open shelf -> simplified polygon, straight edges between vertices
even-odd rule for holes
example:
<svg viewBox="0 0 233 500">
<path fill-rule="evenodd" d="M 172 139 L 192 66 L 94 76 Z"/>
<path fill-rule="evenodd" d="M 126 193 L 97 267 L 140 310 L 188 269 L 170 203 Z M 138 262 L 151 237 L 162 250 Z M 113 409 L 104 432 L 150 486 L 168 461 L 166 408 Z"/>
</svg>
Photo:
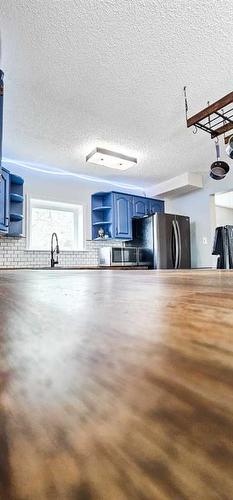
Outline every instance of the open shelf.
<svg viewBox="0 0 233 500">
<path fill-rule="evenodd" d="M 99 222 L 94 222 L 93 224 L 94 226 L 101 225 L 112 224 L 112 222 L 110 221 L 97 221 Z"/>
<path fill-rule="evenodd" d="M 23 215 L 18 213 L 10 213 L 10 221 L 13 222 L 18 222 L 23 220 Z"/>
<path fill-rule="evenodd" d="M 11 237 L 24 238 L 23 234 L 18 232 L 18 230 L 15 231 L 11 230 L 11 232 L 10 232 L 5 236 L 7 237 Z"/>
<path fill-rule="evenodd" d="M 97 237 L 92 239 L 95 241 L 107 241 L 113 239 L 111 237 L 105 238 Z"/>
<path fill-rule="evenodd" d="M 112 235 L 112 222 L 113 214 L 112 208 L 113 200 L 111 192 L 99 192 L 92 195 L 92 240 L 102 240 L 111 239 Z M 100 228 L 104 229 L 104 233 L 109 237 L 107 238 L 103 238 L 99 237 L 99 232 Z"/>
<path fill-rule="evenodd" d="M 24 179 L 19 176 L 18 176 L 14 174 L 10 174 L 10 178 L 11 184 L 22 185 L 24 184 Z"/>
<path fill-rule="evenodd" d="M 101 206 L 93 208 L 93 211 L 98 211 L 110 209 L 113 207 L 110 206 Z"/>
<path fill-rule="evenodd" d="M 24 200 L 23 191 L 24 179 L 16 174 L 10 173 L 10 193 L 9 197 L 10 201 L 10 209 L 9 226 L 8 235 L 18 237 L 23 234 L 23 204 Z"/>
<path fill-rule="evenodd" d="M 23 196 L 19 194 L 15 193 L 10 193 L 10 201 L 17 203 L 22 203 L 24 200 Z"/>
</svg>

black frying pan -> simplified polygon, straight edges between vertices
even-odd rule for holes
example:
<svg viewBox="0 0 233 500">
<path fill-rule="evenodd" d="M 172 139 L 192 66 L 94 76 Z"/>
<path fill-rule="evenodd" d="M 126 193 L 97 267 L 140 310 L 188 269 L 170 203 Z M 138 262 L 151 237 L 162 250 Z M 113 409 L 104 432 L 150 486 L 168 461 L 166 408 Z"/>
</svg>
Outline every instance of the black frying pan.
<svg viewBox="0 0 233 500">
<path fill-rule="evenodd" d="M 213 162 L 210 168 L 210 177 L 214 179 L 215 180 L 219 180 L 224 179 L 226 175 L 229 171 L 229 165 L 225 162 L 220 160 L 220 147 L 218 143 L 215 144 L 216 148 L 216 151 L 217 161 Z"/>
</svg>

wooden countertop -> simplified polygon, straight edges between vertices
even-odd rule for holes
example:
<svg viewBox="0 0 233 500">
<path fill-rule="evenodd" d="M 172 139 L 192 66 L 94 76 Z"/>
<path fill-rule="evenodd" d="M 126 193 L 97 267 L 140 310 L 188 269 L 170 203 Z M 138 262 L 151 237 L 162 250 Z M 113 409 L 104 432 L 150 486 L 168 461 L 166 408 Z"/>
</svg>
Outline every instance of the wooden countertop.
<svg viewBox="0 0 233 500">
<path fill-rule="evenodd" d="M 0 500 L 229 500 L 233 498 L 233 395 L 233 273 L 229 271 L 138 271 L 137 273 L 116 271 L 80 271 L 58 272 L 2 271 L 0 275 Z"/>
<path fill-rule="evenodd" d="M 125 266 L 114 266 L 82 266 L 78 265 L 80 266 L 55 266 L 54 268 L 48 267 L 50 266 L 44 267 L 35 267 L 37 266 L 28 267 L 10 268 L 0 267 L 0 271 L 6 271 L 31 270 L 35 270 L 58 271 L 63 270 L 61 271 L 70 270 L 143 270 L 148 269 L 148 266 L 138 265 L 140 266 L 129 266 L 131 265 Z"/>
</svg>

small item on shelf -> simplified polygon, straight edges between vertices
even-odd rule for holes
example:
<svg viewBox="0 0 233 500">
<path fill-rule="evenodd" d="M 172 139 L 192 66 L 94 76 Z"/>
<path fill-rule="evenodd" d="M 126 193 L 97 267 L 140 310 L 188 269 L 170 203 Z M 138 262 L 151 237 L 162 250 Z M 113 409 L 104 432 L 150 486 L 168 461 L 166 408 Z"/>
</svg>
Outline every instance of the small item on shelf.
<svg viewBox="0 0 233 500">
<path fill-rule="evenodd" d="M 101 237 L 103 240 L 105 236 L 105 232 L 103 228 L 101 226 L 98 231 L 98 235 L 100 239 Z"/>
</svg>

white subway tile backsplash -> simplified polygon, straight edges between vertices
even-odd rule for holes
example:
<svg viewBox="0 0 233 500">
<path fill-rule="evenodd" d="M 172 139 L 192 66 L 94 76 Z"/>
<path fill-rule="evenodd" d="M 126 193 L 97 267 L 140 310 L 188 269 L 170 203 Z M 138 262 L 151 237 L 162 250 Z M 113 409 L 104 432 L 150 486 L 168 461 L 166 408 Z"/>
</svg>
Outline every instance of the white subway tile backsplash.
<svg viewBox="0 0 233 500">
<path fill-rule="evenodd" d="M 26 248 L 26 238 L 0 237 L 0 268 L 22 268 L 39 267 L 41 268 L 50 266 L 50 251 L 28 251 Z M 86 247 L 84 251 L 71 251 L 73 252 L 61 251 L 59 258 L 59 265 L 64 267 L 81 266 L 85 267 L 90 266 L 98 266 L 98 249 L 102 246 L 117 246 L 121 247 L 125 244 L 121 241 L 116 240 L 96 241 L 87 240 L 86 243 Z"/>
</svg>

